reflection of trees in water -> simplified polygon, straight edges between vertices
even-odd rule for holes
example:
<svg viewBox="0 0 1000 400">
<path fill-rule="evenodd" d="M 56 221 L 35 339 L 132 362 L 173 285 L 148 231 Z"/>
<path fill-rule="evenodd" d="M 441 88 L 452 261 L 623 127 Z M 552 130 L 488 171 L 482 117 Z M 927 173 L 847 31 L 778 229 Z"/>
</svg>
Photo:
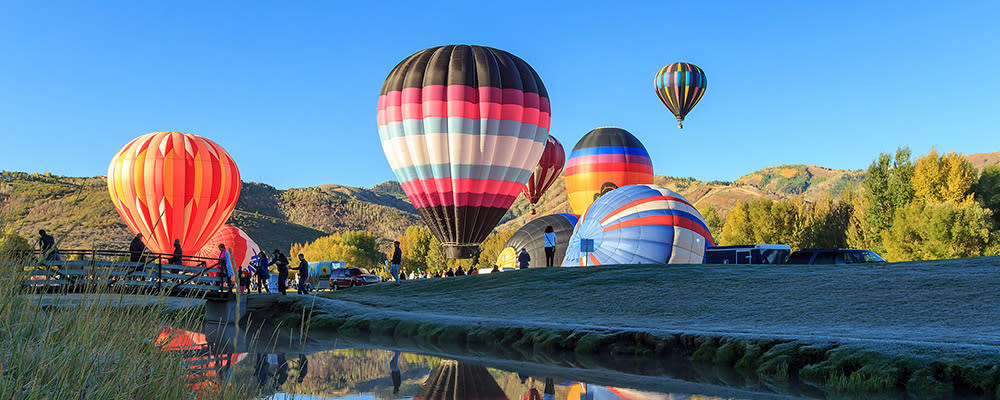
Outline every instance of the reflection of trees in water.
<svg viewBox="0 0 1000 400">
<path fill-rule="evenodd" d="M 288 380 L 278 389 L 287 393 L 338 396 L 360 392 L 369 392 L 381 399 L 388 399 L 413 395 L 432 368 L 441 362 L 438 358 L 409 354 L 402 354 L 398 363 L 402 379 L 399 395 L 394 397 L 392 393 L 393 385 L 388 364 L 394 353 L 387 350 L 372 350 L 347 349 L 322 352 L 307 355 L 308 371 L 302 382 L 298 382 L 301 369 L 301 363 L 296 356 L 288 356 Z M 255 379 L 248 372 L 246 379 Z"/>
</svg>

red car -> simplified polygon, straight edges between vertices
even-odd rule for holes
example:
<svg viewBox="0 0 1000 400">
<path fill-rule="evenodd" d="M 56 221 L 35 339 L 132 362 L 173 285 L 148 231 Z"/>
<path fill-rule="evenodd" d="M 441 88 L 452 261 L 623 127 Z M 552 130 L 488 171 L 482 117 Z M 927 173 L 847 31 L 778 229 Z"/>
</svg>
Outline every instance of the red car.
<svg viewBox="0 0 1000 400">
<path fill-rule="evenodd" d="M 342 288 L 347 288 L 357 286 L 362 286 L 381 282 L 380 278 L 363 268 L 339 268 L 331 271 L 330 280 L 330 287 L 335 290 Z"/>
</svg>

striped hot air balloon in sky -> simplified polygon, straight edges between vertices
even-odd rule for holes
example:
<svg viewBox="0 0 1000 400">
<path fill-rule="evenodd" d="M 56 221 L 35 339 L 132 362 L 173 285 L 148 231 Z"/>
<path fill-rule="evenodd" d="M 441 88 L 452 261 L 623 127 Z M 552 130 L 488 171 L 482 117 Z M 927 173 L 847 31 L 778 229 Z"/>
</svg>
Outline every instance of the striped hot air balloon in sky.
<svg viewBox="0 0 1000 400">
<path fill-rule="evenodd" d="M 225 150 L 213 141 L 193 134 L 173 132 L 157 132 L 138 137 L 119 150 L 110 163 L 107 176 L 108 189 L 113 204 L 126 224 L 133 232 L 142 234 L 146 245 L 153 253 L 173 253 L 173 239 L 179 239 L 184 253 L 189 255 L 197 253 L 230 216 L 238 200 L 241 187 L 240 175 L 235 162 Z"/>
<path fill-rule="evenodd" d="M 385 154 L 404 191 L 427 225 L 445 247 L 448 258 L 469 258 L 475 253 L 477 244 L 491 232 L 521 191 L 537 165 L 549 136 L 550 112 L 548 95 L 537 73 L 523 60 L 505 51 L 482 46 L 448 45 L 421 50 L 400 62 L 386 77 L 378 102 L 378 129 Z"/>
<path fill-rule="evenodd" d="M 612 191 L 598 199 L 581 217 L 569 242 L 562 266 L 574 266 L 616 264 L 634 264 L 703 263 L 705 246 L 711 246 L 714 242 L 708 227 L 700 213 L 680 194 L 656 185 L 628 185 Z M 581 251 L 581 243 L 585 240 L 592 241 L 592 251 Z"/>
<path fill-rule="evenodd" d="M 700 100 L 704 94 L 707 86 L 707 80 L 704 71 L 699 67 L 693 64 L 681 62 L 677 62 L 665 66 L 658 71 L 654 80 L 654 85 L 657 95 L 663 103 L 675 116 L 678 122 L 678 128 L 683 128 L 682 123 L 685 117 Z"/>
<path fill-rule="evenodd" d="M 567 162 L 565 173 L 566 190 L 573 213 L 581 214 L 601 195 L 622 186 L 633 184 L 653 184 L 653 167 L 646 149 L 638 139 L 626 130 L 615 127 L 602 127 L 589 132 L 576 144 Z"/>
<path fill-rule="evenodd" d="M 566 158 L 564 149 L 559 141 L 550 135 L 548 139 L 541 157 L 538 163 L 524 188 L 524 194 L 531 204 L 536 204 L 547 189 L 556 181 L 564 166 Z"/>
</svg>

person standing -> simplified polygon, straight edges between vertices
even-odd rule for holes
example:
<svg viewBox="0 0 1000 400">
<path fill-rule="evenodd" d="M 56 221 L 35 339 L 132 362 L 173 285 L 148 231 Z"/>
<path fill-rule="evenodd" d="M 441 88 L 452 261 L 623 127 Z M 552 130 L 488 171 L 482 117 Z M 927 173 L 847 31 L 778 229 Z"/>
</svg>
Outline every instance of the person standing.
<svg viewBox="0 0 1000 400">
<path fill-rule="evenodd" d="M 395 281 L 395 285 L 400 286 L 399 278 L 399 274 L 401 261 L 401 256 L 400 241 L 394 241 L 394 248 L 392 256 L 390 260 L 390 271 Z"/>
<path fill-rule="evenodd" d="M 557 239 L 552 226 L 546 226 L 544 233 L 544 246 L 546 261 L 546 267 L 552 267 L 554 262 L 556 239 Z"/>
<path fill-rule="evenodd" d="M 146 247 L 143 242 L 141 233 L 137 233 L 129 245 L 130 257 L 130 262 L 139 262 L 143 259 L 142 254 L 146 251 Z"/>
<path fill-rule="evenodd" d="M 259 292 L 265 293 L 269 292 L 268 284 L 269 276 L 269 272 L 268 268 L 269 264 L 268 259 L 265 252 L 262 251 L 257 254 L 258 258 L 256 266 L 257 279 L 259 287 Z"/>
<path fill-rule="evenodd" d="M 519 269 L 527 269 L 529 266 L 531 258 L 526 249 L 527 248 L 522 248 L 518 255 Z"/>
<path fill-rule="evenodd" d="M 286 295 L 286 288 L 288 277 L 288 267 L 289 263 L 285 255 L 284 255 L 276 248 L 273 253 L 274 259 L 268 264 L 275 264 L 278 272 L 278 280 L 277 284 L 278 292 L 282 295 Z"/>
<path fill-rule="evenodd" d="M 168 259 L 168 264 L 177 265 L 181 265 L 183 255 L 183 251 L 181 247 L 180 239 L 174 239 L 174 249 L 172 257 Z"/>
<path fill-rule="evenodd" d="M 224 245 L 220 243 L 218 246 L 220 252 L 218 257 L 219 261 L 218 263 L 219 267 L 219 274 L 222 279 L 223 283 L 231 289 L 234 289 L 234 284 L 231 279 L 233 279 L 234 275 L 231 255 Z"/>
<path fill-rule="evenodd" d="M 39 237 L 38 241 L 39 245 L 40 253 L 44 258 L 45 261 L 59 261 L 58 253 L 53 236 L 47 234 L 45 230 L 39 230 Z"/>
<path fill-rule="evenodd" d="M 305 295 L 308 294 L 308 288 L 307 283 L 309 275 L 309 265 L 302 253 L 298 254 L 299 263 L 298 272 L 298 276 L 297 293 Z"/>
<path fill-rule="evenodd" d="M 389 362 L 389 367 L 393 384 L 393 395 L 398 395 L 401 384 L 401 374 L 399 366 L 400 351 L 394 351 L 394 355 Z"/>
</svg>

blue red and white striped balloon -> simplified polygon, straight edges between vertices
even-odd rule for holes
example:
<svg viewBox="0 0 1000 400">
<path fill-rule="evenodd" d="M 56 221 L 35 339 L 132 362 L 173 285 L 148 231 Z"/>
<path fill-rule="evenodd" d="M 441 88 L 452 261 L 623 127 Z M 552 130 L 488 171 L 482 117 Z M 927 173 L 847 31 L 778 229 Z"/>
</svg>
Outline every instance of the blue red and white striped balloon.
<svg viewBox="0 0 1000 400">
<path fill-rule="evenodd" d="M 600 197 L 581 215 L 567 248 L 563 266 L 588 266 L 610 264 L 664 264 L 703 263 L 705 248 L 714 244 L 710 231 L 702 216 L 682 195 L 657 185 L 627 185 L 612 191 Z M 582 240 L 592 240 L 593 251 L 581 251 Z"/>
</svg>

